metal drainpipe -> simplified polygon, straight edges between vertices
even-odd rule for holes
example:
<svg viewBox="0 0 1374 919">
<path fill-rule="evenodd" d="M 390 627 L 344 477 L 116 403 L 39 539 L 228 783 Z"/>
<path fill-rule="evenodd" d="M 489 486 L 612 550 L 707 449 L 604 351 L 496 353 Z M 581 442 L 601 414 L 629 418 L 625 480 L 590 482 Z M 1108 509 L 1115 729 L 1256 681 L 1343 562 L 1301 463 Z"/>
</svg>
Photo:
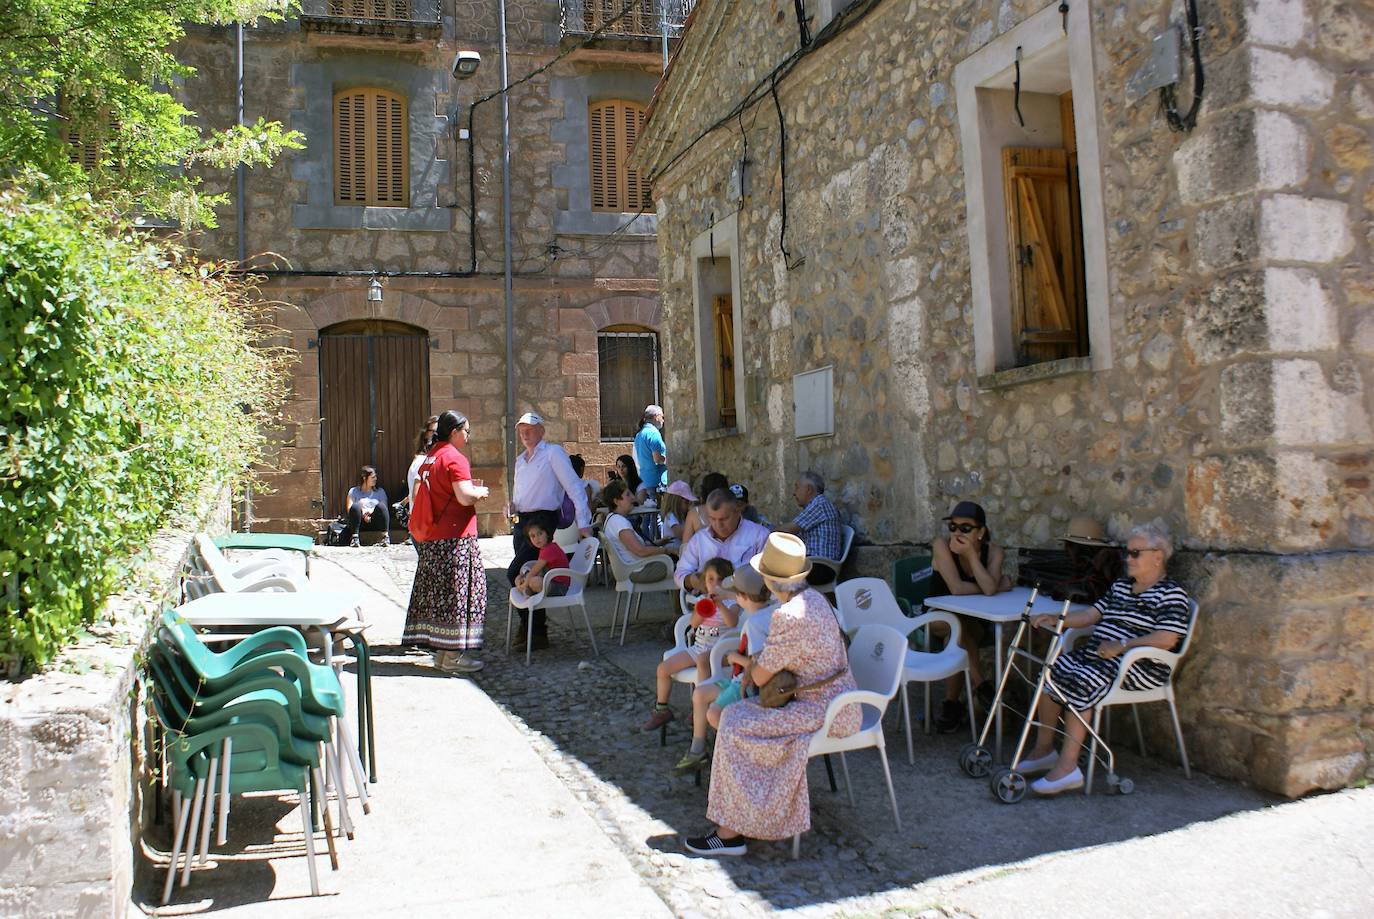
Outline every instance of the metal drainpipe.
<svg viewBox="0 0 1374 919">
<path fill-rule="evenodd" d="M 236 217 L 237 262 L 241 265 L 246 261 L 246 208 L 245 199 L 246 169 L 242 162 L 236 166 Z M 235 24 L 236 96 L 236 124 L 241 127 L 245 124 L 244 110 L 244 25 L 240 22 Z M 245 482 L 242 524 L 243 532 L 251 532 L 253 523 L 253 508 L 251 483 Z"/>
<path fill-rule="evenodd" d="M 499 23 L 499 38 L 501 91 L 502 151 L 503 267 L 504 273 L 506 401 L 506 487 L 508 500 L 513 500 L 513 481 L 516 452 L 516 412 L 514 357 L 514 311 L 512 265 L 510 150 L 509 87 L 505 0 L 497 0 Z"/>
<path fill-rule="evenodd" d="M 669 65 L 669 13 L 668 8 L 669 0 L 659 0 L 659 17 L 661 30 L 662 42 L 663 68 L 666 73 Z"/>
</svg>

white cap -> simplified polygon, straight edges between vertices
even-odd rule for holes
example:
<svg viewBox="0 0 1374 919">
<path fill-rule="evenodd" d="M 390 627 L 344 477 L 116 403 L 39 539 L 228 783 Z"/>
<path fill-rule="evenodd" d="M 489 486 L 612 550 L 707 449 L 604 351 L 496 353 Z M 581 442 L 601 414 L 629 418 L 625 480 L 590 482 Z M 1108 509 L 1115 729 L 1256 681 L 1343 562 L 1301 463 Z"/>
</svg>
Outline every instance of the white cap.
<svg viewBox="0 0 1374 919">
<path fill-rule="evenodd" d="M 540 425 L 544 425 L 544 419 L 538 413 L 532 412 L 526 412 L 518 419 L 517 424 Z"/>
</svg>

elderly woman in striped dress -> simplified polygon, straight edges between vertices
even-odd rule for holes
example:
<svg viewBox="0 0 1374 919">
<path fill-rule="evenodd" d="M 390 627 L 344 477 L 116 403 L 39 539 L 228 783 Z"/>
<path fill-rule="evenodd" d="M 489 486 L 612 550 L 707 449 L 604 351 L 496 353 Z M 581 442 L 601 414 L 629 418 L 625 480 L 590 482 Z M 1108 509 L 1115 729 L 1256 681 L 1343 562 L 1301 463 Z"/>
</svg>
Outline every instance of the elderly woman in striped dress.
<svg viewBox="0 0 1374 919">
<path fill-rule="evenodd" d="M 1121 654 L 1134 647 L 1152 647 L 1173 652 L 1189 628 L 1189 597 L 1165 572 L 1173 548 L 1164 532 L 1151 524 L 1133 529 L 1126 547 L 1126 572 L 1092 608 L 1067 616 L 1067 628 L 1095 627 L 1085 645 L 1058 658 L 1051 671 L 1051 680 L 1037 710 L 1036 742 L 1031 753 L 1015 766 L 1022 774 L 1047 772 L 1030 785 L 1037 794 L 1050 795 L 1081 787 L 1085 781 L 1077 761 L 1095 706 L 1103 699 L 1119 672 Z M 1149 660 L 1134 663 L 1123 684 L 1128 690 L 1161 686 L 1169 677 L 1169 666 Z M 1057 754 L 1053 747 L 1057 724 L 1066 703 L 1079 715 L 1065 717 L 1065 741 Z M 1039 615 L 1031 623 L 1039 628 L 1054 628 L 1057 615 Z"/>
</svg>

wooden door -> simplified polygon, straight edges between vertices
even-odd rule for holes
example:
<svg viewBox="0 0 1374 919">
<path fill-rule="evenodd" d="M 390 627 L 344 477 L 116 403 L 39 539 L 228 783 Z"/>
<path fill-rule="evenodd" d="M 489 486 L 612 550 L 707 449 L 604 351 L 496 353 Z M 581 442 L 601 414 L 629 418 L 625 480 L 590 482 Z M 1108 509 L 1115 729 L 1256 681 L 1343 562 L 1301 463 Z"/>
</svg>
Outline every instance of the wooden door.
<svg viewBox="0 0 1374 919">
<path fill-rule="evenodd" d="M 423 332 L 400 324 L 373 322 L 337 327 L 320 335 L 321 453 L 325 517 L 334 517 L 343 513 L 348 489 L 357 484 L 362 465 L 373 465 L 378 471 L 379 483 L 393 503 L 406 495 L 406 474 L 414 453 L 416 436 L 429 415 L 428 341 Z"/>
</svg>

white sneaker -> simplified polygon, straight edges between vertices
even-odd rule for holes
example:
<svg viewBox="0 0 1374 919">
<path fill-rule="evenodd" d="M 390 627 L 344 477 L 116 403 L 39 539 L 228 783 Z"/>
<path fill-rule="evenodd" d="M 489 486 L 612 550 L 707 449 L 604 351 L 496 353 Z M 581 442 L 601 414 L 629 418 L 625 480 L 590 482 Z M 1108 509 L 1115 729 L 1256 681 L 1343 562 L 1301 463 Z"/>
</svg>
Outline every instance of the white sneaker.
<svg viewBox="0 0 1374 919">
<path fill-rule="evenodd" d="M 1045 796 L 1056 795 L 1063 792 L 1084 787 L 1084 777 L 1080 769 L 1075 767 L 1071 772 L 1059 779 L 1051 780 L 1046 777 L 1042 777 L 1032 782 L 1030 786 L 1031 790 L 1040 795 Z"/>
<path fill-rule="evenodd" d="M 451 653 L 450 657 L 443 663 L 439 664 L 439 669 L 448 673 L 474 673 L 484 669 L 485 665 L 483 661 L 473 658 L 469 658 L 461 653 Z"/>
<path fill-rule="evenodd" d="M 1059 754 L 1053 750 L 1042 757 L 1023 759 L 1015 764 L 1014 770 L 1024 775 L 1047 772 L 1052 769 L 1058 760 Z"/>
</svg>

